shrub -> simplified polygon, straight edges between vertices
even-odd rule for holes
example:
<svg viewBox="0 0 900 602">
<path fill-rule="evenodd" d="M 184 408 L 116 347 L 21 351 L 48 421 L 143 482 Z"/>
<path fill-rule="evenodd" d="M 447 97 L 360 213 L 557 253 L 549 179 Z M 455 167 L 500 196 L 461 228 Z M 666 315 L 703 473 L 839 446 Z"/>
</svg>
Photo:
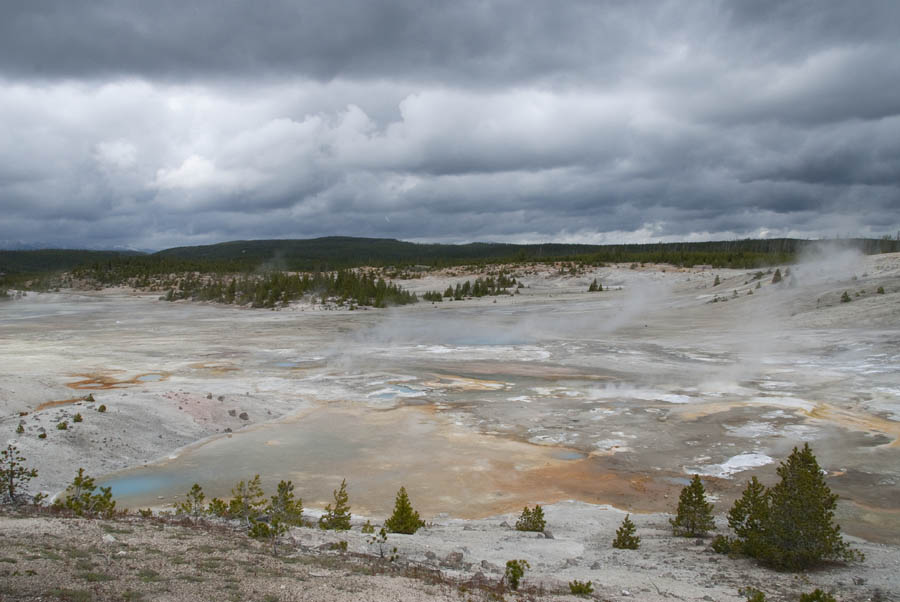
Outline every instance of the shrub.
<svg viewBox="0 0 900 602">
<path fill-rule="evenodd" d="M 73 422 L 78 423 L 82 422 L 83 420 L 83 418 L 81 414 L 80 413 L 76 413 L 73 418 Z"/>
<path fill-rule="evenodd" d="M 836 597 L 817 588 L 812 592 L 800 596 L 799 602 L 837 602 Z"/>
<path fill-rule="evenodd" d="M 32 479 L 37 477 L 37 469 L 25 467 L 25 459 L 20 453 L 16 446 L 9 444 L 4 450 L 0 451 L 0 488 L 2 488 L 2 499 L 14 504 L 18 502 L 20 497 L 18 492 Z"/>
<path fill-rule="evenodd" d="M 877 289 L 877 294 L 885 294 L 885 291 L 883 286 L 879 286 Z"/>
<path fill-rule="evenodd" d="M 205 495 L 198 483 L 194 483 L 191 489 L 186 495 L 184 501 L 176 504 L 176 514 L 197 518 L 201 516 L 205 513 L 204 506 Z"/>
<path fill-rule="evenodd" d="M 782 275 L 780 269 L 776 269 L 772 279 L 772 284 L 776 284 L 782 281 Z"/>
<path fill-rule="evenodd" d="M 511 590 L 517 590 L 524 575 L 527 568 L 531 568 L 529 564 L 526 560 L 518 559 L 520 560 L 510 560 L 506 562 L 504 577 Z"/>
<path fill-rule="evenodd" d="M 24 427 L 22 423 L 19 423 L 16 429 L 16 433 L 19 434 L 25 433 L 24 432 Z"/>
<path fill-rule="evenodd" d="M 152 510 L 149 508 L 145 508 L 147 509 L 139 509 L 138 512 L 140 517 L 145 518 L 152 518 L 153 514 Z"/>
<path fill-rule="evenodd" d="M 365 524 L 362 526 L 361 531 L 364 534 L 374 534 L 375 530 L 374 527 L 368 519 Z"/>
<path fill-rule="evenodd" d="M 695 474 L 692 479 L 690 484 L 683 489 L 680 495 L 676 518 L 670 520 L 675 536 L 692 537 L 702 537 L 715 527 L 712 512 L 713 504 L 706 502 L 705 490 L 699 476 Z"/>
<path fill-rule="evenodd" d="M 590 595 L 593 591 L 592 581 L 582 582 L 577 580 L 569 581 L 569 586 L 571 594 L 576 595 Z"/>
<path fill-rule="evenodd" d="M 97 411 L 103 413 L 107 411 L 106 405 L 102 404 L 97 408 Z"/>
<path fill-rule="evenodd" d="M 636 528 L 634 524 L 630 519 L 630 515 L 627 514 L 622 524 L 616 532 L 616 536 L 612 543 L 614 548 L 623 549 L 630 549 L 634 550 L 639 548 L 640 541 L 640 537 L 636 536 Z"/>
<path fill-rule="evenodd" d="M 716 275 L 715 278 L 713 286 L 718 286 L 720 283 L 720 279 L 718 275 Z"/>
<path fill-rule="evenodd" d="M 42 432 L 38 434 L 38 438 L 41 439 L 46 439 L 47 436 L 45 432 Z"/>
<path fill-rule="evenodd" d="M 602 286 L 595 277 L 590 285 L 588 289 L 588 292 L 602 292 Z"/>
<path fill-rule="evenodd" d="M 319 525 L 322 529 L 331 530 L 349 530 L 351 519 L 350 507 L 348 503 L 349 497 L 346 491 L 346 480 L 343 479 L 339 490 L 334 490 L 333 494 L 335 502 L 334 507 L 330 504 L 326 505 L 325 512 L 319 519 Z"/>
<path fill-rule="evenodd" d="M 515 525 L 516 530 L 530 532 L 543 532 L 546 526 L 546 522 L 544 516 L 542 506 L 536 505 L 533 510 L 529 509 L 526 505 Z"/>
<path fill-rule="evenodd" d="M 65 508 L 80 516 L 102 516 L 107 517 L 113 514 L 115 507 L 115 501 L 113 501 L 110 487 L 100 488 L 100 493 L 94 493 L 97 488 L 92 477 L 85 476 L 83 468 L 79 468 L 78 472 L 71 485 L 67 488 L 65 498 L 58 498 L 54 503 L 53 507 L 57 509 Z"/>
<path fill-rule="evenodd" d="M 56 426 L 57 430 L 67 430 L 68 426 L 66 421 L 61 421 L 63 422 L 59 422 Z"/>
<path fill-rule="evenodd" d="M 851 298 L 847 291 L 844 291 L 840 299 L 841 304 L 842 303 L 846 303 L 851 302 Z"/>
<path fill-rule="evenodd" d="M 418 512 L 413 509 L 404 486 L 397 493 L 393 515 L 386 520 L 384 525 L 387 531 L 393 533 L 410 534 L 414 534 L 417 530 L 425 525 L 425 521 L 421 520 Z"/>
<path fill-rule="evenodd" d="M 739 594 L 746 597 L 746 602 L 767 602 L 767 598 L 763 592 L 755 588 L 751 587 L 747 587 L 739 590 Z"/>
<path fill-rule="evenodd" d="M 711 542 L 711 547 L 714 552 L 721 554 L 729 554 L 733 552 L 735 547 L 735 542 L 731 538 L 721 535 L 716 535 Z"/>
</svg>

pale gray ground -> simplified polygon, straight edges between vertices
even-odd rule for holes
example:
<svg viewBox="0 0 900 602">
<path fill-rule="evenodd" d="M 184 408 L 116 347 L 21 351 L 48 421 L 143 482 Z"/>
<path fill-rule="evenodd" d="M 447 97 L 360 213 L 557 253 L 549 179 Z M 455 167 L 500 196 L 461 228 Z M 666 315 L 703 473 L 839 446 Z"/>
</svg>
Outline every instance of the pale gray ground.
<svg viewBox="0 0 900 602">
<path fill-rule="evenodd" d="M 684 479 L 699 471 L 724 510 L 752 474 L 771 484 L 777 463 L 795 446 L 809 440 L 842 500 L 839 514 L 846 531 L 873 541 L 900 543 L 900 373 L 900 256 L 837 255 L 796 267 L 780 286 L 743 270 L 679 270 L 663 266 L 600 268 L 574 278 L 545 268 L 517 270 L 525 286 L 520 295 L 383 310 L 329 312 L 305 304 L 277 312 L 185 303 L 171 304 L 125 290 L 34 295 L 0 305 L 2 433 L 40 469 L 39 489 L 58 492 L 81 465 L 94 476 L 137 467 L 100 480 L 111 483 L 123 504 L 165 506 L 197 481 L 211 494 L 226 495 L 233 482 L 260 472 L 268 490 L 281 478 L 292 478 L 308 506 L 321 507 L 345 475 L 355 510 L 378 518 L 389 512 L 395 490 L 403 483 L 425 516 L 485 517 L 531 505 L 572 499 L 646 513 L 672 510 Z M 547 544 L 568 546 L 585 577 L 603 553 L 620 514 L 594 507 L 597 523 Z M 636 519 L 661 546 L 648 565 L 667 555 L 663 516 L 649 513 Z M 422 292 L 475 276 L 442 274 L 403 283 Z M 39 405 L 90 394 L 97 400 L 34 411 Z M 564 502 L 551 507 L 559 522 L 580 521 Z M 896 547 L 884 548 L 885 566 L 900 566 Z M 461 532 L 430 531 L 451 547 Z M 594 276 L 613 291 L 584 293 Z M 554 562 L 537 560 L 544 575 L 560 573 Z M 623 564 L 622 577 L 644 567 Z M 56 430 L 59 420 L 69 420 L 69 431 Z M 70 421 L 76 411 L 85 417 L 81 424 Z M 838 302 L 845 289 L 853 301 Z M 21 419 L 27 432 L 14 434 Z M 876 570 L 869 562 L 856 571 Z M 614 583 L 618 572 L 604 569 Z M 475 560 L 488 558 L 480 547 Z"/>
</svg>

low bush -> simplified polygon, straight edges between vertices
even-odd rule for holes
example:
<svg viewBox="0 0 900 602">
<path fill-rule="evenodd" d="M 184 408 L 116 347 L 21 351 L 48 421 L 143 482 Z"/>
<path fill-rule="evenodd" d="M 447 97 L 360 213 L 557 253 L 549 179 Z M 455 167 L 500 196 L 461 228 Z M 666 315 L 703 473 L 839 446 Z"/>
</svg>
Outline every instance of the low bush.
<svg viewBox="0 0 900 602">
<path fill-rule="evenodd" d="M 519 559 L 517 560 L 510 560 L 506 562 L 506 566 L 504 576 L 505 581 L 512 590 L 517 590 L 526 571 L 530 566 L 526 560 Z"/>
<path fill-rule="evenodd" d="M 544 516 L 542 506 L 536 505 L 533 510 L 525 506 L 514 527 L 519 531 L 534 532 L 543 532 L 546 527 L 546 522 Z"/>
<path fill-rule="evenodd" d="M 590 595 L 593 591 L 592 581 L 583 582 L 576 580 L 572 580 L 569 584 L 570 593 L 574 595 Z"/>
</svg>

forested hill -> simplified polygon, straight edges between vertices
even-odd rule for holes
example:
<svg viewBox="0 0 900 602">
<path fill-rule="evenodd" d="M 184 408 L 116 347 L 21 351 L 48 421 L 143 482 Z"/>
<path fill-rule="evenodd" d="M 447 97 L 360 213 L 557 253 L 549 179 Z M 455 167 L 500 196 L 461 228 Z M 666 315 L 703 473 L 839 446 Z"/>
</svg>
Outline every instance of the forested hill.
<svg viewBox="0 0 900 602">
<path fill-rule="evenodd" d="M 210 245 L 172 248 L 148 255 L 133 252 L 66 250 L 0 251 L 0 272 L 8 275 L 68 270 L 81 266 L 153 273 L 187 271 L 215 271 L 220 272 L 282 270 L 308 271 L 341 269 L 366 265 L 399 267 L 415 265 L 439 266 L 491 262 L 571 260 L 593 264 L 619 262 L 655 262 L 689 266 L 704 264 L 720 267 L 750 268 L 791 262 L 810 245 L 827 244 L 857 248 L 867 254 L 900 251 L 900 241 L 879 239 L 845 239 L 829 241 L 813 241 L 797 239 L 774 239 L 615 245 L 470 243 L 461 245 L 439 244 L 421 244 L 390 239 L 343 237 L 326 237 L 314 239 L 234 241 Z"/>
<path fill-rule="evenodd" d="M 187 260 L 240 261 L 277 269 L 305 270 L 332 269 L 365 265 L 424 265 L 435 266 L 479 262 L 574 260 L 593 262 L 656 262 L 683 265 L 709 264 L 714 266 L 747 268 L 790 262 L 805 248 L 822 242 L 797 239 L 771 239 L 700 242 L 609 245 L 560 244 L 556 243 L 532 244 L 473 243 L 460 245 L 440 244 L 421 244 L 389 239 L 342 237 L 327 237 L 314 239 L 234 241 L 212 245 L 174 248 L 158 252 L 157 256 Z M 859 239 L 843 239 L 827 243 L 857 248 L 867 254 L 900 251 L 900 242 L 891 240 Z"/>
</svg>

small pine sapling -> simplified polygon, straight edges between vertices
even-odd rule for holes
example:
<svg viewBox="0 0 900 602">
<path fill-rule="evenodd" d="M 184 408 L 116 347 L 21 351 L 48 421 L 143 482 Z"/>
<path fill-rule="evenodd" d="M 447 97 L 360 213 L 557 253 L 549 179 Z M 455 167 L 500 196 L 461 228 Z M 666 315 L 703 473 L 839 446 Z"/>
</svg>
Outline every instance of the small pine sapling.
<svg viewBox="0 0 900 602">
<path fill-rule="evenodd" d="M 0 488 L 2 488 L 2 498 L 13 504 L 19 503 L 20 499 L 19 491 L 32 479 L 37 477 L 37 470 L 33 468 L 27 468 L 25 464 L 26 460 L 21 454 L 16 446 L 10 444 L 0 452 Z"/>
<path fill-rule="evenodd" d="M 229 508 L 228 504 L 219 498 L 214 497 L 210 501 L 206 510 L 207 514 L 221 518 L 227 517 Z"/>
<path fill-rule="evenodd" d="M 421 520 L 418 512 L 413 509 L 407 493 L 404 486 L 397 493 L 393 515 L 386 520 L 384 525 L 387 531 L 391 533 L 414 534 L 417 530 L 425 525 L 425 521 Z"/>
<path fill-rule="evenodd" d="M 67 430 L 68 426 L 66 421 L 60 421 L 56 426 L 57 430 Z"/>
<path fill-rule="evenodd" d="M 619 549 L 628 549 L 635 550 L 639 548 L 640 542 L 640 537 L 636 535 L 636 529 L 635 525 L 630 519 L 630 515 L 626 515 L 625 519 L 623 520 L 622 524 L 616 532 L 616 536 L 612 543 L 613 547 Z"/>
<path fill-rule="evenodd" d="M 57 498 L 53 505 L 54 509 L 68 509 L 78 516 L 96 516 L 109 517 L 115 512 L 115 502 L 112 498 L 111 487 L 100 487 L 100 493 L 94 493 L 97 489 L 93 478 L 84 474 L 84 468 L 79 468 L 77 475 L 67 489 L 65 498 Z"/>
<path fill-rule="evenodd" d="M 361 531 L 364 534 L 374 534 L 375 530 L 374 525 L 373 526 L 369 520 L 367 520 L 365 524 L 362 526 Z"/>
<path fill-rule="evenodd" d="M 510 560 L 506 562 L 506 566 L 504 576 L 505 581 L 512 590 L 517 590 L 526 571 L 530 566 L 527 560 L 519 559 L 517 560 Z"/>
<path fill-rule="evenodd" d="M 574 595 L 590 595 L 593 591 L 592 581 L 582 582 L 578 580 L 574 580 L 569 583 L 570 593 Z"/>
<path fill-rule="evenodd" d="M 517 531 L 538 532 L 543 532 L 546 527 L 546 523 L 541 505 L 536 505 L 533 510 L 525 506 L 516 523 L 515 527 Z"/>
<path fill-rule="evenodd" d="M 75 423 L 79 423 L 83 421 L 83 418 L 81 414 L 80 413 L 76 413 L 73 418 L 73 422 Z"/>
<path fill-rule="evenodd" d="M 25 430 L 24 427 L 23 423 L 20 422 L 17 427 L 16 429 L 16 433 L 19 434 L 23 434 Z"/>
<path fill-rule="evenodd" d="M 703 537 L 710 531 L 714 529 L 714 522 L 712 513 L 713 505 L 706 501 L 705 489 L 699 476 L 695 474 L 689 484 L 681 491 L 676 517 L 670 520 L 674 535 L 685 537 Z"/>
<path fill-rule="evenodd" d="M 257 474 L 247 482 L 241 481 L 231 490 L 232 498 L 229 503 L 228 510 L 229 517 L 239 519 L 245 522 L 248 528 L 251 526 L 251 522 L 259 517 L 265 504 L 264 493 L 260 484 L 260 476 Z"/>
<path fill-rule="evenodd" d="M 390 562 L 394 562 L 397 558 L 397 547 L 390 548 L 390 555 L 385 555 L 388 548 L 387 542 L 388 540 L 388 533 L 384 527 L 381 527 L 377 533 L 368 538 L 368 542 L 370 546 L 376 546 L 378 550 L 379 558 L 383 559 L 387 558 Z"/>
<path fill-rule="evenodd" d="M 288 526 L 302 526 L 303 522 L 303 507 L 301 498 L 295 498 L 294 491 L 294 486 L 292 482 L 281 480 L 278 485 L 276 494 L 271 497 L 269 504 L 266 510 L 270 517 L 276 517 L 283 523 Z"/>
<path fill-rule="evenodd" d="M 349 502 L 349 497 L 346 490 L 346 480 L 343 479 L 339 490 L 334 490 L 333 495 L 335 503 L 333 508 L 331 504 L 326 505 L 325 512 L 319 519 L 319 525 L 322 529 L 331 530 L 349 530 L 351 526 L 351 516 Z"/>
<path fill-rule="evenodd" d="M 205 496 L 199 484 L 194 483 L 191 489 L 186 495 L 184 500 L 176 505 L 176 514 L 186 516 L 193 518 L 198 518 L 205 514 L 204 504 Z"/>
<path fill-rule="evenodd" d="M 776 284 L 782 281 L 782 274 L 780 270 L 781 269 L 776 269 L 771 282 L 772 284 Z"/>
</svg>

